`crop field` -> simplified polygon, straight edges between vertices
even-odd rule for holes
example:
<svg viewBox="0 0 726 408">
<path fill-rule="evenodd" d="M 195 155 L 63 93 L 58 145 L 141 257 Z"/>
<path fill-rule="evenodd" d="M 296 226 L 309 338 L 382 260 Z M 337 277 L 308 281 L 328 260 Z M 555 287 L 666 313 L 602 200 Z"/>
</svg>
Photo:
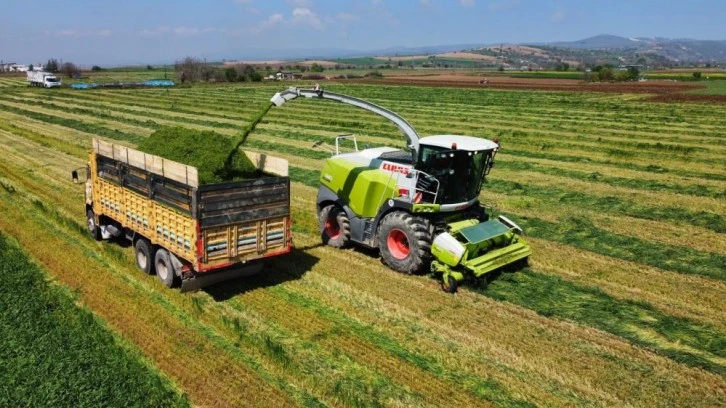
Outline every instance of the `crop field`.
<svg viewBox="0 0 726 408">
<path fill-rule="evenodd" d="M 493 213 L 507 215 L 522 226 L 534 251 L 528 268 L 496 277 L 486 288 L 465 286 L 455 295 L 444 294 L 429 276 L 403 276 L 384 267 L 375 253 L 355 249 L 337 250 L 320 245 L 315 208 L 318 170 L 329 153 L 311 148 L 318 139 L 333 143 L 336 134 L 355 133 L 360 145 L 404 147 L 404 139 L 393 125 L 370 113 L 331 101 L 299 100 L 271 110 L 247 140 L 244 149 L 267 152 L 290 160 L 295 249 L 290 256 L 269 260 L 263 274 L 184 295 L 135 269 L 131 248 L 93 241 L 84 231 L 83 186 L 72 184 L 69 171 L 84 166 L 92 136 L 134 146 L 161 126 L 176 125 L 235 136 L 281 85 L 200 86 L 191 88 L 83 91 L 38 89 L 8 85 L 0 82 L 0 145 L 0 231 L 16 240 L 55 282 L 70 289 L 78 301 L 138 351 L 196 406 L 725 406 L 726 399 L 726 104 L 647 103 L 648 95 L 632 94 L 329 84 L 327 89 L 378 103 L 404 116 L 422 134 L 462 134 L 501 139 L 501 149 L 480 198 Z"/>
</svg>

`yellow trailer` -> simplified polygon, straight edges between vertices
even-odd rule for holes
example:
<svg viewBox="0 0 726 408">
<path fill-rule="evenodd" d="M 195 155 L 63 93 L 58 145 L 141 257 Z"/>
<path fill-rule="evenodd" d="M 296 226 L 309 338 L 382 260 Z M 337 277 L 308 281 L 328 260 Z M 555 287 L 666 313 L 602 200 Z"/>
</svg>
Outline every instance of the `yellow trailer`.
<svg viewBox="0 0 726 408">
<path fill-rule="evenodd" d="M 287 161 L 257 153 L 245 152 L 264 176 L 255 179 L 199 186 L 196 168 L 94 138 L 87 168 L 86 195 L 86 211 L 89 233 L 97 240 L 116 238 L 128 239 L 133 243 L 137 267 L 148 274 L 155 273 L 169 288 L 180 284 L 183 292 L 235 277 L 257 273 L 262 269 L 262 259 L 288 253 L 291 249 L 290 184 Z"/>
</svg>

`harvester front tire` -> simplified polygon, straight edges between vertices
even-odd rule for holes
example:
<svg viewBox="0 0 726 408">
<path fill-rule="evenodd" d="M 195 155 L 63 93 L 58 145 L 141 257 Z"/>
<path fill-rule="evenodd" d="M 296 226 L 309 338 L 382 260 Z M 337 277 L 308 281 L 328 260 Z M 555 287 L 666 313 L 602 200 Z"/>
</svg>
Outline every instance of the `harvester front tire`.
<svg viewBox="0 0 726 408">
<path fill-rule="evenodd" d="M 378 230 L 377 239 L 381 257 L 384 263 L 395 271 L 408 274 L 418 274 L 428 270 L 431 258 L 431 232 L 428 220 L 403 212 L 398 211 L 386 215 L 381 222 Z"/>
<path fill-rule="evenodd" d="M 97 241 L 101 241 L 102 239 L 101 231 L 99 226 L 96 222 L 95 218 L 95 214 L 92 209 L 87 209 L 87 227 L 89 234 L 93 239 Z"/>
<path fill-rule="evenodd" d="M 323 244 L 336 248 L 342 248 L 348 245 L 350 238 L 350 221 L 345 211 L 337 205 L 332 204 L 322 208 L 319 214 L 319 225 Z"/>
<path fill-rule="evenodd" d="M 169 288 L 176 286 L 176 278 L 173 266 L 169 255 L 167 251 L 163 249 L 159 249 L 156 253 L 154 262 L 157 276 L 162 283 Z"/>
<path fill-rule="evenodd" d="M 134 246 L 135 248 L 135 253 L 136 265 L 138 269 L 149 275 L 154 273 L 155 253 L 152 245 L 147 239 L 143 238 L 138 238 Z"/>
</svg>

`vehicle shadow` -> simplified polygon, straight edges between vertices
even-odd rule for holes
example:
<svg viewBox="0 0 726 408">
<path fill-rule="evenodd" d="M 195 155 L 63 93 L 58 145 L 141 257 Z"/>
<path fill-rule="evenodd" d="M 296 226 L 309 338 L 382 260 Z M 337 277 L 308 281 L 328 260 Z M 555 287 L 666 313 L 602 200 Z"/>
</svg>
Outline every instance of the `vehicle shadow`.
<svg viewBox="0 0 726 408">
<path fill-rule="evenodd" d="M 246 277 L 242 277 L 222 282 L 200 289 L 207 293 L 216 301 L 224 301 L 236 296 L 258 289 L 274 286 L 290 281 L 300 279 L 317 264 L 319 258 L 310 254 L 308 250 L 323 245 L 319 244 L 312 246 L 293 248 L 290 254 L 268 259 L 264 261 L 264 265 L 260 273 Z"/>
</svg>

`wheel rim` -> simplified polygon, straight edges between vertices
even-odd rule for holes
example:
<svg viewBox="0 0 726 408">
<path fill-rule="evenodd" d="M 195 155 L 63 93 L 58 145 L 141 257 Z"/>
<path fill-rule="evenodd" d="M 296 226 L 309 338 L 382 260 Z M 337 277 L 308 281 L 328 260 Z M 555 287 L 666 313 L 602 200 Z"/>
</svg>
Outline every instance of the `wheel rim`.
<svg viewBox="0 0 726 408">
<path fill-rule="evenodd" d="M 393 229 L 389 234 L 387 239 L 387 243 L 388 249 L 392 256 L 398 259 L 405 259 L 409 255 L 410 251 L 409 243 L 408 239 L 406 235 L 403 231 L 397 229 Z"/>
<path fill-rule="evenodd" d="M 157 265 L 157 274 L 160 279 L 165 281 L 167 279 L 168 275 L 168 270 L 166 265 L 163 261 L 159 261 Z"/>
<path fill-rule="evenodd" d="M 145 254 L 141 251 L 137 251 L 136 260 L 137 258 L 137 263 L 140 268 L 144 270 L 146 269 L 148 260 Z"/>
<path fill-rule="evenodd" d="M 330 218 L 329 216 L 325 223 L 324 228 L 325 233 L 329 239 L 333 240 L 339 238 L 341 234 L 340 226 L 338 224 L 337 220 Z"/>
</svg>

